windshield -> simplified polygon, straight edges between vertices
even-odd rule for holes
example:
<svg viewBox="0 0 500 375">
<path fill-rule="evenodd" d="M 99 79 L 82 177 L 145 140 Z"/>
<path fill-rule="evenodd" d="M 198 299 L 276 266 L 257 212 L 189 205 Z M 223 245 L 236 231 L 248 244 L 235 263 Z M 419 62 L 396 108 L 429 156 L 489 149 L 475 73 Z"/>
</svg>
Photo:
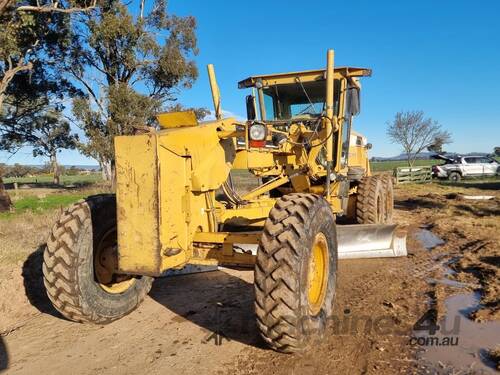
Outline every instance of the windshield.
<svg viewBox="0 0 500 375">
<path fill-rule="evenodd" d="M 263 88 L 264 100 L 266 119 L 270 121 L 283 120 L 305 119 L 318 117 L 325 109 L 326 81 L 321 81 L 307 82 L 303 83 L 299 82 L 291 84 L 271 85 Z M 340 87 L 340 81 L 335 79 L 334 88 L 334 99 L 335 97 L 334 108 L 335 114 L 338 114 L 338 103 Z"/>
</svg>

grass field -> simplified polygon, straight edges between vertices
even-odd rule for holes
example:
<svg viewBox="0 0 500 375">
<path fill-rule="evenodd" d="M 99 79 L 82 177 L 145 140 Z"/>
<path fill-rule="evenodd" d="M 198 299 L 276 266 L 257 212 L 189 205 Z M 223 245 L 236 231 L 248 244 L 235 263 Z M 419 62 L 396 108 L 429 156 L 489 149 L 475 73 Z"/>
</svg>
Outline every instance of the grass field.
<svg viewBox="0 0 500 375">
<path fill-rule="evenodd" d="M 73 193 L 59 192 L 53 194 L 37 196 L 35 195 L 26 196 L 18 199 L 13 198 L 13 210 L 10 212 L 4 212 L 0 213 L 0 220 L 8 220 L 28 212 L 35 214 L 40 214 L 50 210 L 69 206 L 88 195 L 89 194 L 83 192 Z"/>
<path fill-rule="evenodd" d="M 404 161 L 388 161 L 374 162 L 370 162 L 372 171 L 376 172 L 379 171 L 388 171 L 393 170 L 398 167 L 408 167 L 408 162 Z M 429 159 L 427 160 L 416 160 L 414 164 L 415 167 L 422 166 L 430 166 L 443 164 L 443 161 L 438 159 Z M 500 157 L 494 158 L 500 163 Z"/>
<path fill-rule="evenodd" d="M 0 213 L 0 220 L 10 220 L 15 218 L 24 216 L 26 214 L 39 216 L 38 215 L 57 211 L 57 209 L 64 208 L 76 202 L 81 199 L 91 195 L 108 192 L 109 188 L 101 184 L 97 184 L 80 188 L 35 188 L 12 190 L 8 191 L 13 204 L 13 209 L 9 212 L 4 212 Z"/>
<path fill-rule="evenodd" d="M 102 181 L 101 173 L 92 173 L 88 175 L 61 175 L 60 180 L 61 185 L 83 185 L 90 184 Z M 31 183 L 44 184 L 52 184 L 53 178 L 52 174 L 43 174 L 30 177 L 8 178 L 4 178 L 4 183 L 11 183 L 15 182 L 20 183 L 26 183 L 33 184 Z"/>
<path fill-rule="evenodd" d="M 381 171 L 391 171 L 398 167 L 407 167 L 408 163 L 405 161 L 383 161 L 381 162 L 370 162 L 371 167 L 372 171 L 376 172 Z M 429 159 L 431 160 L 416 160 L 414 164 L 415 167 L 422 166 L 430 166 L 444 163 L 440 160 Z"/>
<path fill-rule="evenodd" d="M 86 195 L 81 193 L 77 194 L 70 194 L 61 193 L 55 194 L 48 195 L 44 197 L 32 196 L 25 197 L 15 201 L 14 206 L 15 214 L 20 214 L 26 211 L 41 212 L 45 210 L 61 207 L 65 207 L 83 198 Z M 7 214 L 1 214 L 4 215 L 9 215 Z"/>
</svg>

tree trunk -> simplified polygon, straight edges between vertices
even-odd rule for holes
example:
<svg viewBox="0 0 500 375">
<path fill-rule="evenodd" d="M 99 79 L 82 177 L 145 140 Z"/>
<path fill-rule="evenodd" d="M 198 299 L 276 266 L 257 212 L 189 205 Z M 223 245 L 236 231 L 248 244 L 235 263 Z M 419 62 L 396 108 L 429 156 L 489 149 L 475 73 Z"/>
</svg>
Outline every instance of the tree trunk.
<svg viewBox="0 0 500 375">
<path fill-rule="evenodd" d="M 101 173 L 102 180 L 105 181 L 107 180 L 107 177 L 105 167 L 105 163 L 103 161 L 99 160 L 99 164 Z"/>
<path fill-rule="evenodd" d="M 109 181 L 111 184 L 111 188 L 114 192 L 115 188 L 116 178 L 116 173 L 115 162 L 113 161 L 100 161 L 101 169 L 102 176 L 104 181 Z"/>
<path fill-rule="evenodd" d="M 58 185 L 60 184 L 60 179 L 59 170 L 58 166 L 57 159 L 56 151 L 55 151 L 51 153 L 50 158 L 50 162 L 53 175 L 53 184 Z"/>
<path fill-rule="evenodd" d="M 9 211 L 11 207 L 11 200 L 4 187 L 2 179 L 0 175 L 0 212 Z"/>
<path fill-rule="evenodd" d="M 411 156 L 411 152 L 407 152 L 407 162 L 409 167 L 411 168 L 413 166 L 413 162 Z"/>
<path fill-rule="evenodd" d="M 111 162 L 109 161 L 102 161 L 101 164 L 103 179 L 106 181 L 111 181 L 112 179 L 112 175 Z"/>
<path fill-rule="evenodd" d="M 116 189 L 116 166 L 114 161 L 113 160 L 110 164 L 110 172 L 111 190 L 114 192 Z"/>
</svg>

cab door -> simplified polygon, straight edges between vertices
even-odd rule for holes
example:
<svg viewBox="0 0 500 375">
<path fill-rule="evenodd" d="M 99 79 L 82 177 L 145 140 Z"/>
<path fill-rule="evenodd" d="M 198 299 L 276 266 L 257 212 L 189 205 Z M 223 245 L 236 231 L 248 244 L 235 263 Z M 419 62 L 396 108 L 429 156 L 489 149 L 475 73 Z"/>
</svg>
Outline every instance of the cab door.
<svg viewBox="0 0 500 375">
<path fill-rule="evenodd" d="M 498 167 L 498 163 L 493 159 L 488 157 L 482 157 L 481 160 L 483 167 L 483 174 L 488 175 L 495 175 L 497 172 Z"/>
<path fill-rule="evenodd" d="M 483 167 L 478 157 L 464 157 L 463 160 L 462 166 L 464 171 L 464 175 L 474 176 L 475 175 L 481 175 L 483 172 Z"/>
</svg>

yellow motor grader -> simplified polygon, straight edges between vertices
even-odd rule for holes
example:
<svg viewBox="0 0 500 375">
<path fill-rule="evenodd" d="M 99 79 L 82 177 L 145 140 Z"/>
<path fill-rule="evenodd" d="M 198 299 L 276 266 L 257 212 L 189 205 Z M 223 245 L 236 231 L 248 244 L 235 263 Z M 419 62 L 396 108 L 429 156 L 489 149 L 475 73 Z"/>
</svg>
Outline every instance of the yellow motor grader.
<svg viewBox="0 0 500 375">
<path fill-rule="evenodd" d="M 255 310 L 258 327 L 263 338 L 273 349 L 284 352 L 297 352 L 309 346 L 315 336 L 322 333 L 332 313 L 336 284 L 338 258 L 381 257 L 406 255 L 405 236 L 391 224 L 393 203 L 391 178 L 371 175 L 367 154 L 368 144 L 365 137 L 351 130 L 353 118 L 360 110 L 360 78 L 372 75 L 368 68 L 334 67 L 334 51 L 328 50 L 326 69 L 248 77 L 238 87 L 252 91 L 246 98 L 247 122 L 222 117 L 220 97 L 213 66 L 209 65 L 208 70 L 215 109 L 215 120 L 199 124 L 193 112 L 164 113 L 158 116 L 159 128 L 145 133 L 115 138 L 117 185 L 116 194 L 91 196 L 67 209 L 55 225 L 47 242 L 43 266 L 45 286 L 49 297 L 58 311 L 70 320 L 102 324 L 109 323 L 129 313 L 138 306 L 150 289 L 154 277 L 162 276 L 167 270 L 181 268 L 188 264 L 254 266 Z M 234 186 L 232 176 L 243 169 L 259 177 L 260 186 L 243 193 Z"/>
</svg>

